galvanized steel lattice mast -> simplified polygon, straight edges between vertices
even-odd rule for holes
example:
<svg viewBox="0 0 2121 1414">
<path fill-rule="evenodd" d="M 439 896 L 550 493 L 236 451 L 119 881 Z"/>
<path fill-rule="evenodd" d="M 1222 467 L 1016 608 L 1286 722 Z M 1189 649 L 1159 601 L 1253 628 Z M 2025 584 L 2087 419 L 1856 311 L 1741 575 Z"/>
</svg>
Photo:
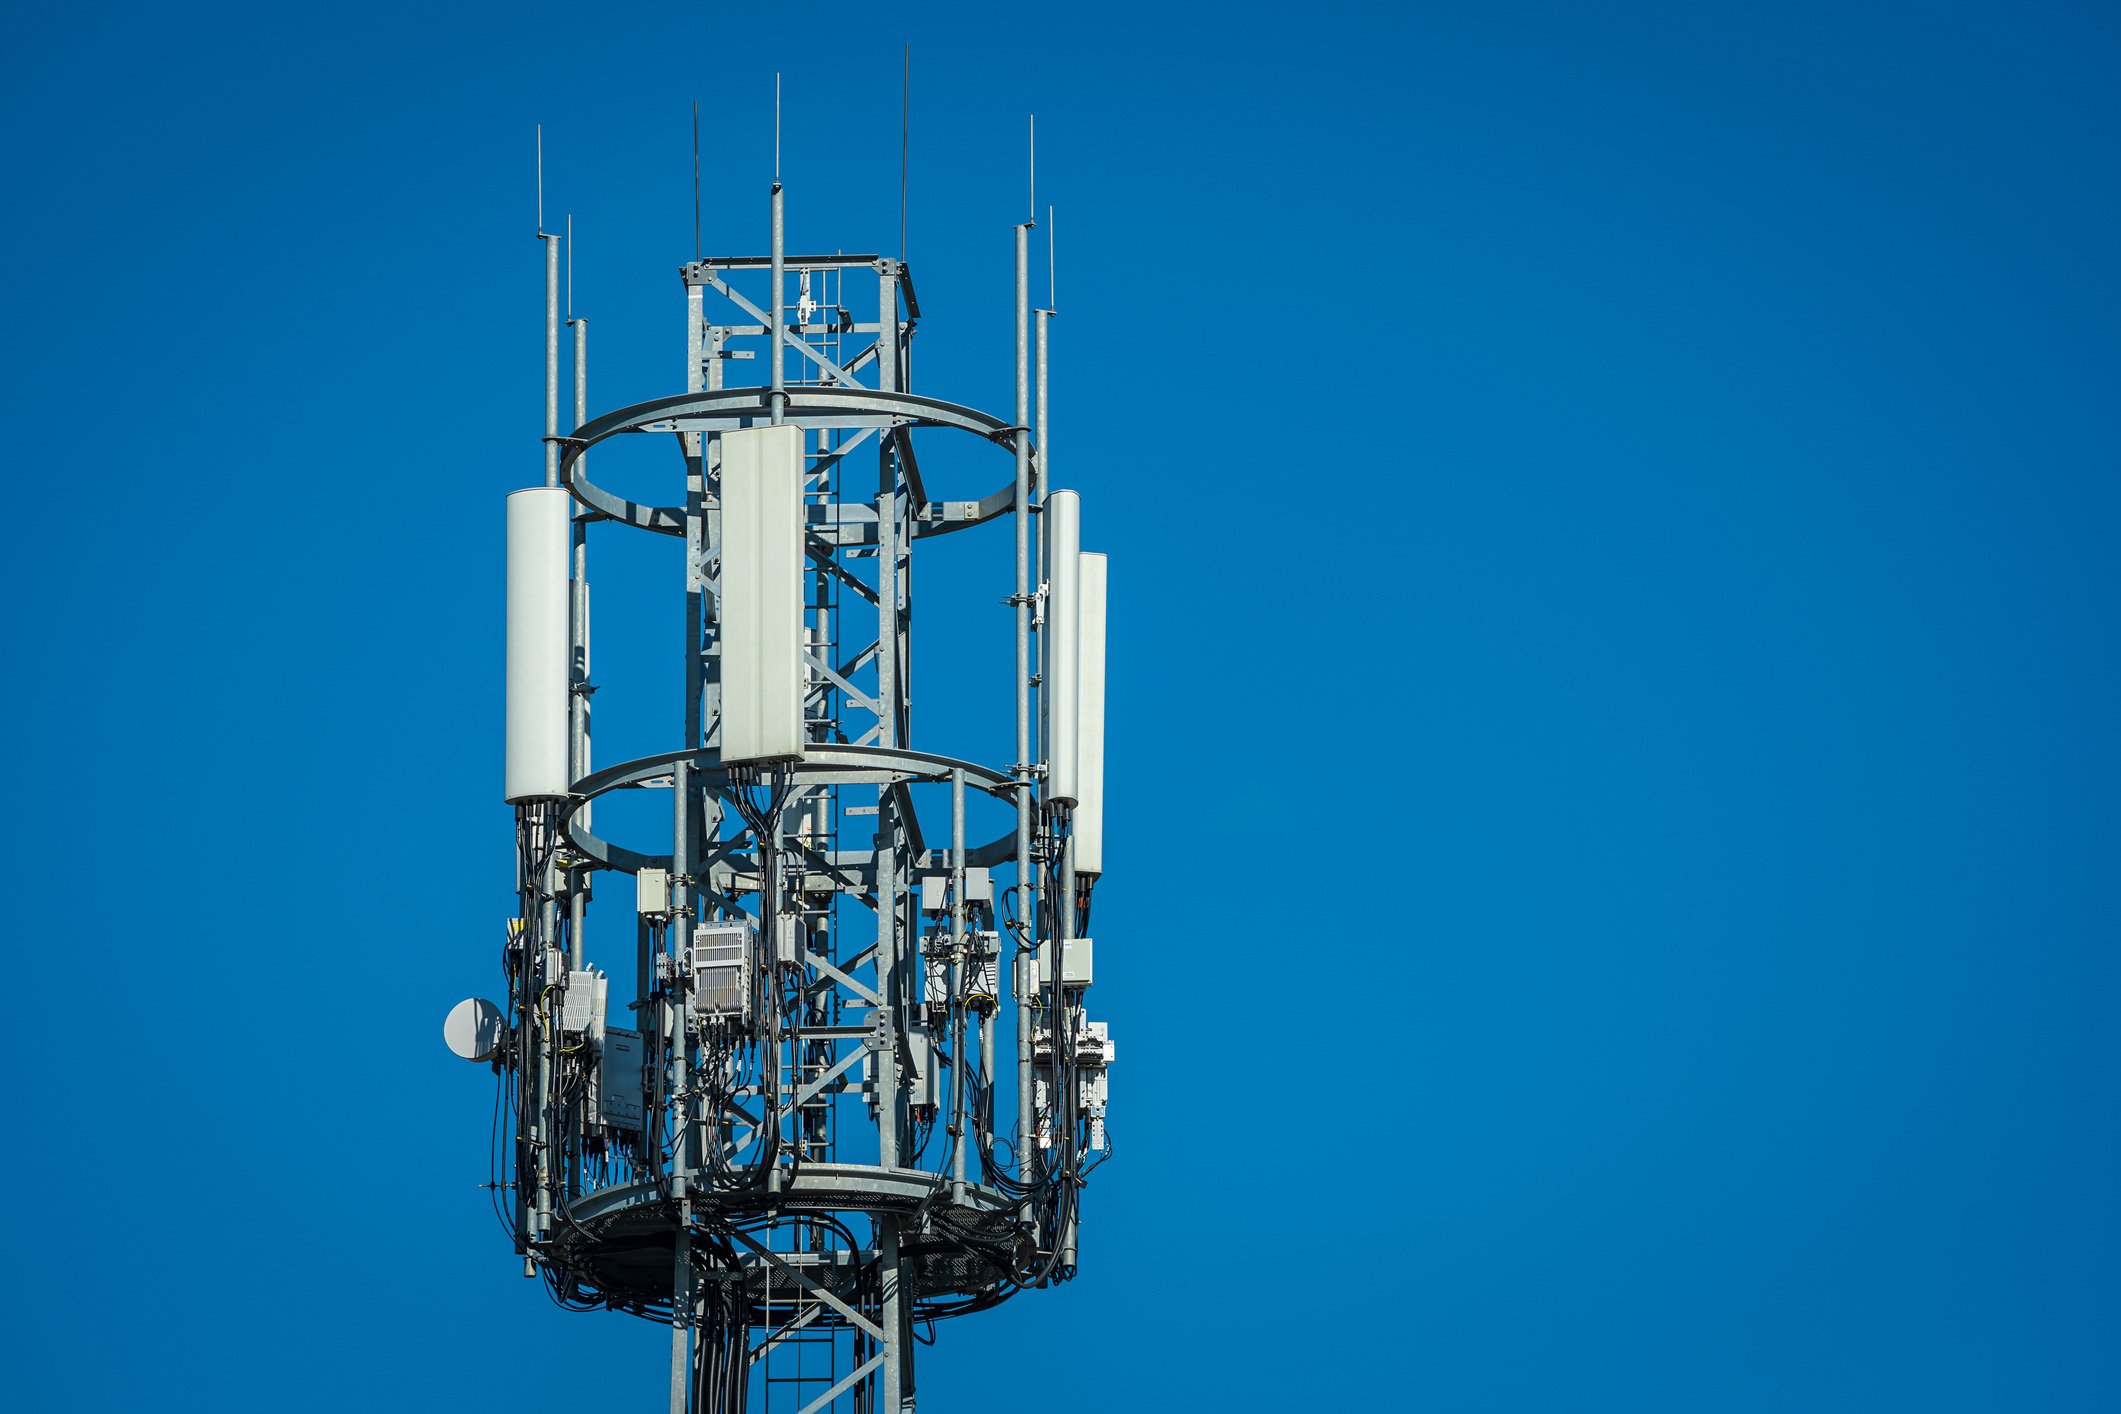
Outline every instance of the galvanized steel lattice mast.
<svg viewBox="0 0 2121 1414">
<path fill-rule="evenodd" d="M 516 812 L 520 909 L 506 931 L 507 1003 L 464 1002 L 446 1028 L 457 1053 L 492 1064 L 504 1094 L 495 1191 L 525 1268 L 568 1307 L 621 1309 L 671 1324 L 671 1410 L 912 1408 L 914 1329 L 1074 1275 L 1082 1179 L 1103 1159 L 1108 1031 L 1087 1017 L 1090 902 L 1101 870 L 1105 557 L 1080 550 L 1078 497 L 1046 485 L 1046 311 L 1030 309 L 1027 221 L 1015 229 L 1014 419 L 913 392 L 909 356 L 920 309 L 907 263 L 880 255 L 788 255 L 780 181 L 773 183 L 767 255 L 700 257 L 685 265 L 685 391 L 590 418 L 586 401 L 587 322 L 572 317 L 574 430 L 560 431 L 560 238 L 547 232 L 545 484 L 509 496 L 507 798 Z M 916 744 L 909 686 L 912 558 L 927 539 L 1011 526 L 1013 666 L 1015 760 L 983 764 Z M 589 530 L 681 537 L 685 550 L 682 736 L 669 751 L 592 769 Z M 591 447 L 638 434 L 673 434 L 679 454 L 666 504 L 629 501 L 589 478 Z M 1008 480 L 966 500 L 930 493 L 917 454 L 927 437 L 971 435 L 1009 458 Z M 669 790 L 668 843 L 621 844 L 594 831 L 592 802 L 618 791 Z M 614 938 L 632 954 L 633 1000 L 612 1005 L 606 967 Z M 589 929 L 596 894 L 631 927 Z"/>
</svg>

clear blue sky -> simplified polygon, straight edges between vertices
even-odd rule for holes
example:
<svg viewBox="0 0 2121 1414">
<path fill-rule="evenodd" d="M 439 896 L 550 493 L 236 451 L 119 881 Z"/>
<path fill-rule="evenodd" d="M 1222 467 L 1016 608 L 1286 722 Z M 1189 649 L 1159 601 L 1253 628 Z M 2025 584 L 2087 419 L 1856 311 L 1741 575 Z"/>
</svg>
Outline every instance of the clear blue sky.
<svg viewBox="0 0 2121 1414">
<path fill-rule="evenodd" d="M 13 7 L 0 26 L 10 618 L 9 993 L 15 1000 L 6 1388 L 21 1408 L 435 1409 L 658 1398 L 666 1335 L 640 1322 L 559 1314 L 517 1273 L 480 1193 L 492 1087 L 439 1045 L 445 1007 L 488 990 L 512 869 L 498 751 L 501 496 L 538 477 L 540 253 L 532 237 L 531 124 L 546 123 L 548 218 L 573 211 L 599 407 L 678 388 L 692 99 L 708 112 L 707 245 L 763 247 L 773 70 L 786 71 L 790 244 L 896 249 L 898 46 L 914 44 L 912 255 L 923 296 L 922 387 L 1007 411 L 1009 226 L 1023 211 L 1023 114 L 1039 113 L 1041 194 L 1059 206 L 1054 458 L 1113 565 L 1112 813 L 1096 999 L 1117 1036 L 1112 1162 L 1089 1192 L 1082 1280 L 950 1328 L 921 1361 L 922 1407 L 1315 1408 L 1367 1399 L 1427 1411 L 2121 1408 L 2116 865 L 2121 26 L 2100 6 L 1609 6 L 996 7 L 882 20 L 819 6 L 780 27 L 749 7 Z M 675 644 L 674 561 L 599 580 L 614 661 Z M 917 703 L 916 745 L 1007 748 L 976 691 Z M 676 695 L 657 684 L 611 703 L 612 760 L 675 729 Z M 1006 624 L 998 607 L 964 621 L 1004 700 Z M 1024 1379 L 1059 1343 L 1077 1388 L 1024 1395 Z"/>
</svg>

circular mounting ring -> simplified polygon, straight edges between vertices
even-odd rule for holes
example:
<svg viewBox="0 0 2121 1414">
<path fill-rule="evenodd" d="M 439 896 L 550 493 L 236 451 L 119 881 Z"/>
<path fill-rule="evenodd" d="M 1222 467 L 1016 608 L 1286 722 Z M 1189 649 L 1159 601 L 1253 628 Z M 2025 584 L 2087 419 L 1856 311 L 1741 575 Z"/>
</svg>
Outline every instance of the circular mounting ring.
<svg viewBox="0 0 2121 1414">
<path fill-rule="evenodd" d="M 1011 799 L 1022 784 L 1009 775 L 973 762 L 909 749 L 822 743 L 806 746 L 803 758 L 784 765 L 796 779 L 813 785 L 870 784 L 884 786 L 910 781 L 946 783 L 954 771 L 964 771 L 967 785 L 999 799 Z M 574 849 L 606 869 L 633 874 L 644 868 L 671 868 L 672 856 L 643 854 L 611 843 L 578 826 L 575 820 L 581 807 L 601 795 L 670 773 L 682 761 L 700 772 L 711 786 L 727 787 L 729 770 L 712 747 L 640 757 L 605 768 L 575 782 L 560 821 L 560 829 Z M 1007 856 L 1014 847 L 1014 833 L 965 852 L 968 866 L 985 867 Z"/>
<path fill-rule="evenodd" d="M 755 425 L 772 416 L 770 388 L 739 388 L 667 396 L 622 408 L 584 423 L 571 434 L 558 440 L 562 446 L 559 481 L 580 503 L 610 520 L 663 534 L 684 534 L 684 508 L 647 506 L 626 499 L 574 474 L 576 463 L 590 447 L 611 437 L 667 424 L 670 431 L 706 431 Z M 894 425 L 949 427 L 965 430 L 1012 451 L 1016 426 L 971 408 L 924 396 L 852 386 L 807 386 L 783 390 L 788 421 L 798 425 L 836 426 L 884 420 Z"/>
</svg>

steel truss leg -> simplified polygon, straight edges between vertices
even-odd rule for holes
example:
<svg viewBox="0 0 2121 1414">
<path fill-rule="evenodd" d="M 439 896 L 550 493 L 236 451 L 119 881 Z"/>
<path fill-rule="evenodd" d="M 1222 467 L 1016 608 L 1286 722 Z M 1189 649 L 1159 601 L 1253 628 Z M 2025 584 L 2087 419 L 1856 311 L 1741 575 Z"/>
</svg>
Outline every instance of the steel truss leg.
<svg viewBox="0 0 2121 1414">
<path fill-rule="evenodd" d="M 883 1218 L 878 1222 L 877 1247 L 858 1252 L 853 1269 L 841 1265 L 838 1279 L 813 1274 L 747 1233 L 730 1234 L 745 1251 L 743 1286 L 773 1293 L 769 1311 L 787 1313 L 754 1335 L 745 1361 L 752 1371 L 753 1414 L 817 1414 L 829 1408 L 848 1408 L 868 1414 L 910 1414 L 914 1407 L 910 1337 L 911 1304 L 906 1301 L 897 1218 Z M 698 1408 L 682 1404 L 680 1390 L 697 1391 L 710 1385 L 700 1364 L 716 1357 L 707 1339 L 692 1340 L 686 1354 L 682 1327 L 673 1330 L 673 1414 L 736 1414 L 720 1403 Z M 808 1375 L 795 1383 L 804 1332 L 828 1325 L 853 1332 L 851 1369 L 828 1376 Z M 784 1403 L 773 1396 L 775 1388 L 793 1384 L 796 1397 Z M 698 1315 L 696 1295 L 686 1301 L 696 1319 Z"/>
</svg>

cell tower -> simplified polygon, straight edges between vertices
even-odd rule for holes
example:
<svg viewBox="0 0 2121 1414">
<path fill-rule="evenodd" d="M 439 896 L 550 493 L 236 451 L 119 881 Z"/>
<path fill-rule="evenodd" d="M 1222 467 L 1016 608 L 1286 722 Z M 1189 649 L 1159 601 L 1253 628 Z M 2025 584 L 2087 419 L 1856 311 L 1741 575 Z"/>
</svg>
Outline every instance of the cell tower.
<svg viewBox="0 0 2121 1414">
<path fill-rule="evenodd" d="M 1048 487 L 1045 310 L 1029 307 L 1029 219 L 1015 228 L 1015 415 L 1006 419 L 911 390 L 911 342 L 921 312 L 906 262 L 880 255 L 787 255 L 780 181 L 774 181 L 768 253 L 685 263 L 685 391 L 590 418 L 586 398 L 587 322 L 572 317 L 574 430 L 560 430 L 560 236 L 547 233 L 544 480 L 507 497 L 506 801 L 514 808 L 520 908 L 505 930 L 506 1003 L 469 999 L 450 1013 L 444 1035 L 457 1055 L 492 1066 L 500 1087 L 493 1194 L 525 1267 L 566 1308 L 622 1310 L 671 1325 L 671 1411 L 912 1409 L 916 1331 L 1075 1274 L 1083 1177 L 1109 1154 L 1103 1121 L 1113 1040 L 1088 1014 L 1091 889 L 1101 873 L 1105 556 L 1080 550 L 1077 494 Z M 908 686 L 912 560 L 928 539 L 1005 528 L 1014 531 L 1014 581 L 979 599 L 1014 617 L 1013 683 L 1015 760 L 980 764 L 916 738 Z M 661 754 L 591 768 L 593 692 L 590 615 L 590 531 L 599 544 L 661 534 L 684 541 L 681 737 Z M 590 479 L 590 450 L 612 438 L 671 435 L 677 448 L 663 505 L 630 501 Z M 954 500 L 924 483 L 917 450 L 933 438 L 968 436 L 999 449 L 996 488 Z M 620 844 L 592 828 L 598 799 L 643 789 L 669 791 L 668 837 Z M 752 386 L 727 386 L 738 362 L 758 370 Z M 985 797 L 993 839 L 967 821 Z"/>
</svg>

